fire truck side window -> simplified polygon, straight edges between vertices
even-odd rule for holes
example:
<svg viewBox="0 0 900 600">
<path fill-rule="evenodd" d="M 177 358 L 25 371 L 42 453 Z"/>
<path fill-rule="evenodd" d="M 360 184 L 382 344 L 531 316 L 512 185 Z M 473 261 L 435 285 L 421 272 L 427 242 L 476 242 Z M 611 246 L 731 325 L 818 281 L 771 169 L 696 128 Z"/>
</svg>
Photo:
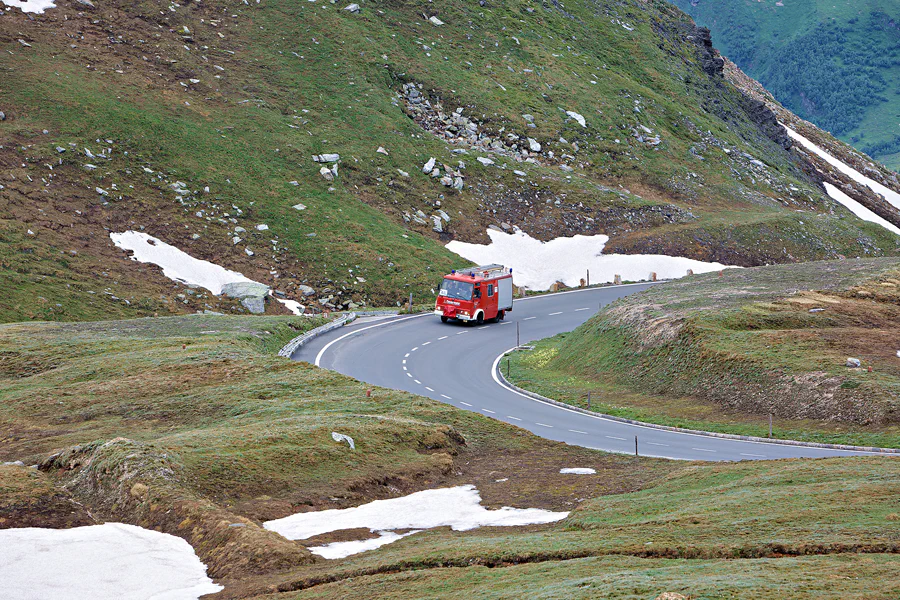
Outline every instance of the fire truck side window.
<svg viewBox="0 0 900 600">
<path fill-rule="evenodd" d="M 474 290 L 474 298 L 477 299 L 481 298 L 481 290 L 480 286 L 476 286 Z"/>
<path fill-rule="evenodd" d="M 493 284 L 489 284 L 488 287 L 488 297 L 492 297 L 494 294 L 494 288 Z"/>
</svg>

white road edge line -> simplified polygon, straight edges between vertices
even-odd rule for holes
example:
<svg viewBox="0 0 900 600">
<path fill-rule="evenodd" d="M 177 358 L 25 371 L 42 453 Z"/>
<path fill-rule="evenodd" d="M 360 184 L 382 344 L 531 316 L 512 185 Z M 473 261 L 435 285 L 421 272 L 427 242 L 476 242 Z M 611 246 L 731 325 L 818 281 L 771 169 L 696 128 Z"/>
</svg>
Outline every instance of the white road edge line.
<svg viewBox="0 0 900 600">
<path fill-rule="evenodd" d="M 491 368 L 492 377 L 497 385 L 510 392 L 532 401 L 560 410 L 577 414 L 598 420 L 614 423 L 622 423 L 601 416 L 584 413 L 536 399 L 520 392 L 502 383 L 497 376 L 497 367 L 501 359 L 516 348 L 514 347 L 505 351 L 496 357 Z M 664 431 L 670 434 L 708 439 L 710 437 L 693 433 L 663 430 L 653 427 L 637 424 L 627 424 L 632 427 L 656 431 Z M 805 448 L 813 451 L 817 450 L 875 456 L 884 456 L 882 454 L 856 450 L 823 449 L 805 446 L 794 446 L 798 448 Z M 783 445 L 760 441 L 744 440 L 728 440 L 742 444 L 751 444 L 782 447 Z M 655 456 L 659 458 L 664 458 L 676 460 L 691 460 L 682 458 L 663 456 Z M 573 293 L 585 290 L 575 290 L 571 292 L 560 292 L 560 294 Z M 621 287 L 631 285 L 642 285 L 640 284 L 627 284 Z M 610 451 L 597 448 L 592 448 L 597 450 Z M 527 299 L 542 297 L 535 296 Z"/>
<path fill-rule="evenodd" d="M 378 327 L 411 319 L 432 315 L 434 313 L 425 313 L 420 315 L 414 315 L 391 321 L 387 321 L 352 331 L 345 334 L 326 344 L 319 352 L 316 357 L 314 364 L 316 367 L 320 366 L 321 359 L 325 352 L 334 344 L 348 337 L 364 331 Z"/>
</svg>

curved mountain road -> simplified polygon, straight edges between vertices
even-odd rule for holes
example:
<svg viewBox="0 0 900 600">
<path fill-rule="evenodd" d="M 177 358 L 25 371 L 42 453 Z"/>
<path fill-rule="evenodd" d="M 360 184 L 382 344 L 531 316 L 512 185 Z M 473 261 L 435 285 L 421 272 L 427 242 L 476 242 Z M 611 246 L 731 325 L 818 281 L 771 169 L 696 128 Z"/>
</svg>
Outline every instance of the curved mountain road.
<svg viewBox="0 0 900 600">
<path fill-rule="evenodd" d="M 292 358 L 337 371 L 374 385 L 408 391 L 513 424 L 546 438 L 600 450 L 633 454 L 637 435 L 640 455 L 675 459 L 717 461 L 861 455 L 865 452 L 817 448 L 725 439 L 657 429 L 619 422 L 570 410 L 530 398 L 500 384 L 494 377 L 493 366 L 504 352 L 516 346 L 516 326 L 518 322 L 521 344 L 574 329 L 611 301 L 644 289 L 654 284 L 637 284 L 571 291 L 516 300 L 505 321 L 476 326 L 440 322 L 439 318 L 431 314 L 360 320 L 315 339 L 297 351 Z"/>
</svg>

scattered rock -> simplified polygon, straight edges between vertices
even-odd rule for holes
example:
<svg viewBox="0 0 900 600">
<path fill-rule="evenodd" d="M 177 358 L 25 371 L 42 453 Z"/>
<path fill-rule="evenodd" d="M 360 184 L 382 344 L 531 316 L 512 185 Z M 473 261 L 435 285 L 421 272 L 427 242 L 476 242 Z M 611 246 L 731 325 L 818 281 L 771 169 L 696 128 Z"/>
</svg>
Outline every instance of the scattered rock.
<svg viewBox="0 0 900 600">
<path fill-rule="evenodd" d="M 293 205 L 293 207 L 294 209 L 300 211 L 304 210 L 307 208 L 306 205 L 302 204 L 303 203 L 299 203 L 295 205 Z"/>
<path fill-rule="evenodd" d="M 437 216 L 432 216 L 431 218 L 433 222 L 433 226 L 432 228 L 435 232 L 439 233 L 443 232 L 442 222 L 441 217 Z"/>
<path fill-rule="evenodd" d="M 303 296 L 308 297 L 316 294 L 315 289 L 307 285 L 297 285 L 297 289 Z"/>
<path fill-rule="evenodd" d="M 326 154 L 313 155 L 313 160 L 320 163 L 335 162 L 340 161 L 340 155 L 337 153 L 324 153 Z"/>
<path fill-rule="evenodd" d="M 339 442 L 347 442 L 351 450 L 355 450 L 355 444 L 353 438 L 347 435 L 336 432 L 332 432 L 332 437 L 334 441 Z"/>
<path fill-rule="evenodd" d="M 847 358 L 846 365 L 849 368 L 860 368 L 861 366 L 861 362 L 858 358 L 854 358 L 850 357 L 851 358 Z"/>
<path fill-rule="evenodd" d="M 655 600 L 688 600 L 687 597 L 681 594 L 673 592 L 664 592 L 658 596 Z"/>
<path fill-rule="evenodd" d="M 0 111 L 0 121 L 5 121 L 6 119 L 6 114 L 2 111 Z"/>
<path fill-rule="evenodd" d="M 428 20 L 434 25 L 436 26 L 440 26 L 445 24 L 445 23 L 435 16 L 431 16 Z"/>
<path fill-rule="evenodd" d="M 400 169 L 397 169 L 398 173 L 403 177 L 407 178 L 410 177 L 409 173 Z"/>
<path fill-rule="evenodd" d="M 580 114 L 576 112 L 572 111 L 566 111 L 566 115 L 574 120 L 579 123 L 582 127 L 586 127 L 586 121 L 584 117 Z"/>
<path fill-rule="evenodd" d="M 265 231 L 269 229 L 268 225 L 266 224 L 258 224 L 255 228 L 259 231 Z"/>
<path fill-rule="evenodd" d="M 379 146 L 376 152 L 387 156 L 388 155 L 389 155 L 388 151 L 383 147 Z"/>
<path fill-rule="evenodd" d="M 334 176 L 332 170 L 324 166 L 320 168 L 320 173 L 326 181 L 334 181 Z"/>
<path fill-rule="evenodd" d="M 60 147 L 62 146 L 57 146 L 56 149 L 57 152 L 61 154 L 65 152 L 66 152 L 66 148 Z"/>
<path fill-rule="evenodd" d="M 89 8 L 95 8 L 95 7 L 94 3 L 90 0 L 75 0 L 76 3 L 82 6 Z"/>
<path fill-rule="evenodd" d="M 532 138 L 527 138 L 530 150 L 533 152 L 540 152 L 542 148 L 541 144 L 534 139 Z"/>
<path fill-rule="evenodd" d="M 478 156 L 477 161 L 483 165 L 488 166 L 493 165 L 496 163 L 494 161 L 488 158 L 483 157 L 479 157 Z"/>
<path fill-rule="evenodd" d="M 822 312 L 826 309 L 822 308 L 813 308 L 808 310 L 809 313 L 817 313 Z"/>
<path fill-rule="evenodd" d="M 360 12 L 360 5 L 355 3 L 351 3 L 342 10 L 348 11 L 355 14 Z"/>
<path fill-rule="evenodd" d="M 422 172 L 427 174 L 432 172 L 436 163 L 436 158 L 431 157 L 425 164 L 422 168 Z"/>
</svg>

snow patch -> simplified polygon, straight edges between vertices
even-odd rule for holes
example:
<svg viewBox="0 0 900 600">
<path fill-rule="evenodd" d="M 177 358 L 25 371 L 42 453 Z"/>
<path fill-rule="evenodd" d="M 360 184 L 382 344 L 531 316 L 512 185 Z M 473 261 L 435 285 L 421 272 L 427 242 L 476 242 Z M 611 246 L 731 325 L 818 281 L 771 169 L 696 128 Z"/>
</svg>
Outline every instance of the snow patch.
<svg viewBox="0 0 900 600">
<path fill-rule="evenodd" d="M 175 536 L 121 523 L 61 529 L 27 528 L 0 530 L 0 597 L 24 600 L 146 600 L 194 600 L 203 595 L 215 593 L 223 589 L 207 576 L 205 567 L 185 540 Z"/>
<path fill-rule="evenodd" d="M 418 530 L 447 526 L 456 531 L 464 531 L 483 526 L 517 526 L 558 521 L 568 516 L 568 512 L 555 512 L 539 509 L 522 509 L 507 507 L 491 511 L 481 506 L 480 494 L 474 484 L 455 487 L 427 490 L 394 499 L 378 500 L 357 507 L 301 513 L 264 523 L 264 527 L 292 540 L 300 540 L 330 532 L 358 528 L 367 528 L 381 536 L 373 540 L 338 542 L 310 549 L 325 558 L 337 558 L 379 547 L 405 537 L 391 530 Z"/>
<path fill-rule="evenodd" d="M 134 231 L 128 231 L 121 233 L 110 233 L 110 237 L 116 246 L 134 253 L 131 258 L 139 262 L 155 264 L 163 269 L 163 274 L 168 278 L 191 285 L 196 285 L 207 289 L 215 295 L 221 294 L 222 286 L 228 283 L 243 282 L 254 282 L 240 273 L 226 269 L 218 265 L 194 257 L 148 234 Z"/>
<path fill-rule="evenodd" d="M 388 544 L 415 533 L 419 533 L 421 530 L 414 530 L 409 532 L 400 534 L 389 531 L 378 531 L 379 537 L 370 539 L 340 542 L 336 542 L 316 547 L 309 547 L 311 553 L 319 555 L 326 559 L 336 559 L 375 549 Z"/>
<path fill-rule="evenodd" d="M 275 297 L 273 298 L 282 304 L 295 315 L 299 316 L 303 315 L 305 310 L 305 306 L 294 300 L 284 299 Z"/>
<path fill-rule="evenodd" d="M 596 473 L 595 469 L 591 468 L 564 468 L 559 471 L 561 475 L 562 474 L 569 474 L 588 475 Z"/>
<path fill-rule="evenodd" d="M 896 234 L 900 235 L 900 228 L 887 221 L 849 196 L 832 184 L 827 182 L 823 182 L 826 190 L 829 196 L 844 206 L 860 219 L 878 224 Z"/>
<path fill-rule="evenodd" d="M 493 242 L 489 245 L 482 245 L 452 241 L 445 246 L 448 250 L 478 264 L 498 263 L 512 268 L 515 284 L 534 290 L 547 290 L 558 280 L 569 286 L 577 286 L 589 269 L 591 283 L 613 282 L 617 273 L 624 280 L 646 280 L 654 271 L 660 279 L 682 277 L 690 269 L 697 273 L 717 271 L 728 267 L 719 263 L 708 263 L 686 258 L 661 255 L 602 255 L 602 251 L 609 238 L 605 235 L 562 237 L 543 243 L 518 229 L 510 234 L 494 230 L 486 231 Z"/>
<path fill-rule="evenodd" d="M 31 13 L 42 14 L 46 9 L 55 8 L 55 0 L 0 0 L 0 3 L 12 8 L 19 8 L 25 13 Z"/>
<path fill-rule="evenodd" d="M 809 140 L 789 127 L 785 126 L 788 135 L 795 140 L 800 142 L 803 146 L 812 151 L 827 162 L 852 179 L 857 182 L 865 185 L 878 194 L 880 194 L 893 206 L 900 209 L 900 194 L 871 179 L 866 177 L 851 167 L 829 154 Z"/>
</svg>

